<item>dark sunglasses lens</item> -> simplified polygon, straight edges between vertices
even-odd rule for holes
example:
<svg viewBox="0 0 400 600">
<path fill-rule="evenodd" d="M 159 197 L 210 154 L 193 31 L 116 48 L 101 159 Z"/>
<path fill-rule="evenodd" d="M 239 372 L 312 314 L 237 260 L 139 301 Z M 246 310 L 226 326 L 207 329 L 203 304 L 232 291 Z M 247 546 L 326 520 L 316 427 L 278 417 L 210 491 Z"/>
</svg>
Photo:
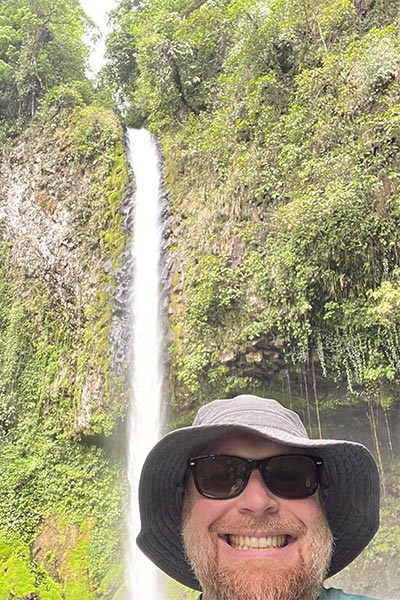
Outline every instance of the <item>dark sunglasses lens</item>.
<svg viewBox="0 0 400 600">
<path fill-rule="evenodd" d="M 233 498 L 242 492 L 247 482 L 247 466 L 246 462 L 239 458 L 226 456 L 209 456 L 197 460 L 193 472 L 195 483 L 197 488 L 200 493 L 206 496 L 217 499 L 222 499 Z"/>
<path fill-rule="evenodd" d="M 278 496 L 291 499 L 299 499 L 308 497 L 315 493 L 318 483 L 317 467 L 314 461 L 310 458 L 306 456 L 300 456 L 293 455 L 289 456 L 279 456 L 268 460 L 262 466 L 262 475 L 266 484 L 271 491 Z"/>
</svg>

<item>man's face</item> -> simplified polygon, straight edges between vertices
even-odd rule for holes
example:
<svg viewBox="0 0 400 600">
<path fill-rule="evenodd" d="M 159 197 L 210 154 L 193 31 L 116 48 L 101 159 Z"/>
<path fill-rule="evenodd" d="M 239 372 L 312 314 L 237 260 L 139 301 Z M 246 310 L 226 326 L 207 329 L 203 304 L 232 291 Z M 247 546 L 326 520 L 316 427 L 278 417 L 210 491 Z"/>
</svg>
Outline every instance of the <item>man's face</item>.
<svg viewBox="0 0 400 600">
<path fill-rule="evenodd" d="M 191 478 L 186 492 L 183 521 L 183 537 L 188 558 L 202 587 L 204 600 L 310 600 L 318 597 L 331 555 L 332 538 L 320 505 L 318 493 L 308 498 L 295 500 L 280 498 L 267 489 L 258 470 L 254 470 L 243 492 L 235 498 L 224 500 L 216 500 L 205 498 L 198 493 Z M 281 445 L 250 434 L 234 434 L 219 439 L 205 449 L 202 453 L 226 454 L 253 459 L 300 452 L 296 449 Z"/>
</svg>

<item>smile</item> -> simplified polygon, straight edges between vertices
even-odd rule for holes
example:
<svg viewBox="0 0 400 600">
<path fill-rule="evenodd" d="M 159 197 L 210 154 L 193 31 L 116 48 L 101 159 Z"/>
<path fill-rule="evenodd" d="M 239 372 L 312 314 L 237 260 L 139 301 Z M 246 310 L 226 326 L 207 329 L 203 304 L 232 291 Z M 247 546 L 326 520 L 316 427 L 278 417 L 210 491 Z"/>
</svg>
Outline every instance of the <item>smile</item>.
<svg viewBox="0 0 400 600">
<path fill-rule="evenodd" d="M 263 537 L 249 536 L 235 535 L 231 534 L 226 536 L 226 540 L 230 546 L 236 549 L 243 550 L 273 548 L 281 548 L 287 545 L 288 541 L 286 535 L 278 535 Z"/>
</svg>

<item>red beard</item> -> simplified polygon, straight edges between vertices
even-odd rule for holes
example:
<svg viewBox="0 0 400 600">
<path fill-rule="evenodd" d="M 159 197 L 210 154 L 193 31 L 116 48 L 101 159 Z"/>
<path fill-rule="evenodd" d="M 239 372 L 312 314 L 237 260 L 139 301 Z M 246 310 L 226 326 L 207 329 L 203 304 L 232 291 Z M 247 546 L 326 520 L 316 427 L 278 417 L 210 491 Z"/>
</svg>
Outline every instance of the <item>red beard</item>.
<svg viewBox="0 0 400 600">
<path fill-rule="evenodd" d="M 330 561 L 332 549 L 332 537 L 325 519 L 322 514 L 319 522 L 315 523 L 312 532 L 308 531 L 304 523 L 298 520 L 282 520 L 274 516 L 267 516 L 261 520 L 244 516 L 234 521 L 222 518 L 213 523 L 208 532 L 193 531 L 190 524 L 190 516 L 184 515 L 183 535 L 187 557 L 202 588 L 204 600 L 314 600 L 319 596 Z M 246 559 L 235 564 L 219 565 L 217 547 L 218 533 L 228 531 L 236 532 L 245 531 L 262 531 L 289 532 L 300 539 L 309 538 L 295 565 L 289 565 L 274 559 L 269 560 L 264 558 Z"/>
</svg>

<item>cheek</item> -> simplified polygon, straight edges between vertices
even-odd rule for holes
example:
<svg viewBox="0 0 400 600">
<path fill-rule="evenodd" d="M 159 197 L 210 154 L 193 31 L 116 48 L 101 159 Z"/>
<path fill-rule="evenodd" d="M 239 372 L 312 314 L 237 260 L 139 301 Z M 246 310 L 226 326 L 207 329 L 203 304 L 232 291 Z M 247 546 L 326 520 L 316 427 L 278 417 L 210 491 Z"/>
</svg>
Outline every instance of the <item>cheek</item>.
<svg viewBox="0 0 400 600">
<path fill-rule="evenodd" d="M 320 505 L 319 499 L 316 497 L 314 497 L 303 501 L 303 505 L 299 508 L 299 518 L 301 518 L 308 528 L 312 530 L 319 527 L 322 520 L 324 521 L 323 511 Z"/>
<path fill-rule="evenodd" d="M 295 517 L 303 522 L 307 527 L 312 529 L 321 519 L 323 515 L 319 500 L 317 496 L 315 496 L 302 500 L 281 500 L 281 504 L 282 510 L 287 510 Z"/>
<path fill-rule="evenodd" d="M 190 521 L 193 527 L 200 527 L 205 530 L 206 530 L 225 513 L 224 501 L 213 500 L 205 498 L 199 495 L 196 490 L 191 489 L 190 492 L 190 496 L 188 499 L 188 506 L 190 513 Z"/>
</svg>

